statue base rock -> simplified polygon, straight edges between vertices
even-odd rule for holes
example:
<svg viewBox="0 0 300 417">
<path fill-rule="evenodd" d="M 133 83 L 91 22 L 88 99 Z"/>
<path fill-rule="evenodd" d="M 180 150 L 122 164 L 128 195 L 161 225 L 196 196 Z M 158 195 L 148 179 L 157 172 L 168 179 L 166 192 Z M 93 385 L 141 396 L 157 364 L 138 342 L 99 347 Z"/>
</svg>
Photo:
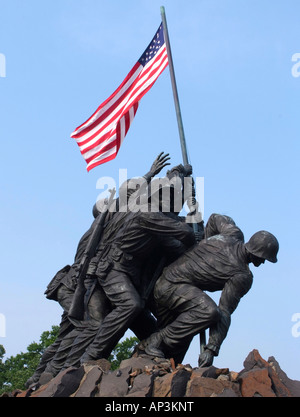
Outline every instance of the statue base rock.
<svg viewBox="0 0 300 417">
<path fill-rule="evenodd" d="M 17 390 L 12 393 L 3 394 L 3 396 L 24 397 L 100 397 L 123 398 L 142 397 L 146 398 L 193 397 L 300 397 L 300 381 L 292 380 L 282 371 L 278 363 L 274 357 L 270 357 L 267 362 L 260 355 L 257 349 L 253 349 L 244 361 L 244 369 L 239 372 L 231 371 L 227 368 L 217 368 L 213 366 L 202 368 L 193 368 L 189 365 L 179 365 L 175 367 L 173 360 L 155 358 L 145 355 L 134 356 L 122 362 L 119 369 L 110 372 L 110 363 L 103 359 L 85 364 L 78 368 L 69 368 L 61 372 L 47 383 L 22 391 Z"/>
</svg>

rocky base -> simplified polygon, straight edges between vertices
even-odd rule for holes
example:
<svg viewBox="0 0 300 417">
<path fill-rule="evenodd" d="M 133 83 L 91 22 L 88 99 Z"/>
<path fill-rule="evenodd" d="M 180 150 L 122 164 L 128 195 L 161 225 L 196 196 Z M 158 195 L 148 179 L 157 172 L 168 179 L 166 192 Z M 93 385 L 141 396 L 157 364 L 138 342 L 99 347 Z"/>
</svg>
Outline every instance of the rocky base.
<svg viewBox="0 0 300 417">
<path fill-rule="evenodd" d="M 300 381 L 291 380 L 281 369 L 274 357 L 270 357 L 267 361 L 262 358 L 257 350 L 252 350 L 244 361 L 244 369 L 240 372 L 231 371 L 227 368 L 220 369 L 213 366 L 205 368 L 192 368 L 188 365 L 179 365 L 175 368 L 173 360 L 163 360 L 145 355 L 141 355 L 122 361 L 119 369 L 115 371 L 110 371 L 110 363 L 103 359 L 90 363 L 85 364 L 79 368 L 68 368 L 46 383 L 41 379 L 39 384 L 24 391 L 17 391 L 2 395 L 17 397 L 124 397 L 257 397 L 300 397 Z"/>
</svg>

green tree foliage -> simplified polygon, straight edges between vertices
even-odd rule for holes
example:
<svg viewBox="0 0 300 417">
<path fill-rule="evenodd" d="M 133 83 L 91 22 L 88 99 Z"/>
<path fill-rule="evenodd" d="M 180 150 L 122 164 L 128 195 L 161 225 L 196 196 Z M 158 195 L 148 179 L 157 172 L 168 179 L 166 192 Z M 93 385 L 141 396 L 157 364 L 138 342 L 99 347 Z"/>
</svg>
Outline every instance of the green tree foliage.
<svg viewBox="0 0 300 417">
<path fill-rule="evenodd" d="M 32 376 L 35 371 L 46 348 L 54 342 L 59 332 L 59 326 L 52 326 L 51 331 L 44 331 L 40 337 L 39 343 L 33 342 L 27 347 L 27 351 L 8 358 L 4 361 L 5 351 L 4 345 L 0 345 L 0 395 L 5 392 L 10 392 L 16 389 L 24 390 L 26 381 Z M 134 349 L 134 347 L 139 340 L 135 337 L 130 337 L 117 344 L 109 358 L 112 370 L 117 369 L 119 366 L 121 361 L 130 357 Z"/>
<path fill-rule="evenodd" d="M 112 352 L 112 353 L 108 359 L 111 363 L 111 369 L 114 370 L 118 368 L 122 360 L 130 358 L 130 357 L 133 352 L 135 346 L 139 341 L 139 339 L 135 337 L 129 337 L 131 338 L 127 338 L 121 342 L 118 343 Z"/>
<path fill-rule="evenodd" d="M 4 392 L 11 391 L 18 389 L 25 389 L 25 383 L 30 376 L 32 376 L 36 368 L 45 349 L 55 341 L 59 331 L 59 326 L 52 326 L 51 331 L 46 331 L 42 333 L 39 343 L 33 342 L 27 348 L 27 352 L 22 352 L 14 356 L 12 356 L 3 361 L 5 353 L 5 348 L 0 344 L 0 394 Z"/>
</svg>

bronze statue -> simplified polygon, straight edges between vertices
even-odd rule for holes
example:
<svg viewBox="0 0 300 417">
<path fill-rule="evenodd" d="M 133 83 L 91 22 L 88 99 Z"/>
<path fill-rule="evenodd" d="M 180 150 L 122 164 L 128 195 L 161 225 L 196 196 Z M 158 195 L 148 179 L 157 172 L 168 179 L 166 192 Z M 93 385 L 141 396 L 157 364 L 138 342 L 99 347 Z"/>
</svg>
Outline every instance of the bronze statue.
<svg viewBox="0 0 300 417">
<path fill-rule="evenodd" d="M 94 222 L 79 242 L 73 266 L 68 265 L 58 272 L 48 286 L 46 293 L 47 298 L 58 301 L 64 309 L 60 332 L 56 342 L 46 350 L 35 373 L 27 382 L 27 386 L 38 381 L 43 371 L 53 377 L 64 368 L 107 357 L 129 327 L 142 342 L 141 346 L 147 355 L 174 358 L 177 364 L 182 361 L 193 337 L 205 329 L 209 329 L 209 340 L 199 358 L 199 366 L 207 366 L 212 364 L 229 329 L 232 314 L 241 299 L 251 288 L 253 276 L 249 268 L 251 262 L 257 267 L 266 260 L 277 262 L 278 240 L 271 233 L 264 231 L 256 232 L 246 244 L 243 233 L 229 216 L 217 214 L 211 215 L 204 229 L 202 218 L 197 215 L 197 205 L 193 184 L 185 181 L 192 173 L 192 167 L 179 165 L 168 171 L 164 182 L 158 184 L 152 178 L 168 165 L 169 155 L 161 153 L 153 163 L 150 170 L 143 178 L 146 187 L 140 187 L 141 182 L 137 181 L 138 186 L 130 180 L 121 186 L 125 189 L 125 198 L 110 199 L 116 209 L 108 210 L 107 201 L 100 201 L 93 208 Z M 218 306 L 204 291 L 222 291 Z M 178 216 L 183 204 L 187 199 L 190 212 L 186 218 Z M 187 219 L 192 217 L 199 227 L 198 232 Z M 171 180 L 178 180 L 180 185 L 175 187 Z M 149 304 L 150 293 L 154 304 Z M 153 205 L 159 209 L 153 211 Z"/>
</svg>

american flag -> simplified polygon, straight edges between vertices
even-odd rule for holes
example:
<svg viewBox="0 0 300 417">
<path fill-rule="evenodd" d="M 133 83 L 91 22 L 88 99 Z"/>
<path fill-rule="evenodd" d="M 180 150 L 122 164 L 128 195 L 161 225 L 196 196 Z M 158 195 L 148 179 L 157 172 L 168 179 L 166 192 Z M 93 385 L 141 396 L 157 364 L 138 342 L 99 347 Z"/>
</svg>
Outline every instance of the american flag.
<svg viewBox="0 0 300 417">
<path fill-rule="evenodd" d="M 77 141 L 80 151 L 87 163 L 87 170 L 89 171 L 98 165 L 102 164 L 115 158 L 136 114 L 140 100 L 149 90 L 153 85 L 159 76 L 168 65 L 168 59 L 162 24 L 161 24 L 154 37 L 149 45 L 140 58 L 114 93 L 105 101 L 101 104 L 90 118 L 76 129 L 70 136 Z"/>
</svg>

